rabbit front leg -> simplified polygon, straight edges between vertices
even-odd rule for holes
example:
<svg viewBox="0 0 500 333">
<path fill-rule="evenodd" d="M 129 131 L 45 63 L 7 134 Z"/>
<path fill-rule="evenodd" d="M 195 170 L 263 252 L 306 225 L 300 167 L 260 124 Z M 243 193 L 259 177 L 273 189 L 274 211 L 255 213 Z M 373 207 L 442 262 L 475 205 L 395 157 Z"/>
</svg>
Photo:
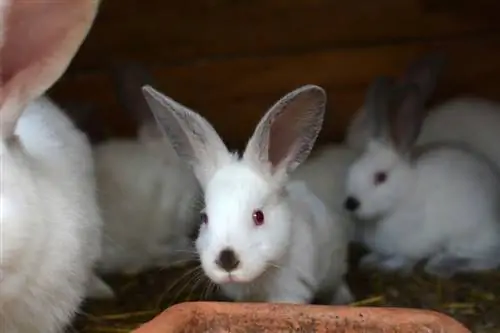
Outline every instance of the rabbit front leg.
<svg viewBox="0 0 500 333">
<path fill-rule="evenodd" d="M 490 269 L 495 267 L 490 262 L 485 265 L 483 261 L 475 261 L 471 259 L 467 258 L 459 257 L 452 255 L 448 253 L 439 253 L 429 259 L 424 268 L 425 272 L 431 275 L 434 275 L 441 278 L 451 278 L 456 274 L 460 272 L 464 272 Z"/>
<path fill-rule="evenodd" d="M 330 303 L 330 305 L 343 305 L 352 303 L 355 299 L 349 287 L 345 281 L 343 281 L 333 294 Z"/>
<path fill-rule="evenodd" d="M 389 255 L 373 252 L 361 258 L 360 266 L 361 268 L 366 269 L 366 268 L 371 269 L 376 268 L 388 272 L 393 272 L 398 271 L 403 274 L 406 275 L 410 274 L 412 270 L 415 263 L 414 261 L 410 259 L 403 256 L 397 255 Z"/>
<path fill-rule="evenodd" d="M 115 294 L 112 288 L 105 282 L 101 278 L 94 274 L 92 274 L 89 281 L 89 285 L 87 291 L 87 297 L 94 299 L 111 299 L 115 298 Z"/>
<path fill-rule="evenodd" d="M 315 292 L 312 283 L 308 282 L 309 279 L 304 278 L 288 271 L 287 272 L 281 271 L 276 277 L 275 282 L 271 287 L 266 301 L 272 303 L 306 304 L 308 304 L 313 300 Z"/>
</svg>

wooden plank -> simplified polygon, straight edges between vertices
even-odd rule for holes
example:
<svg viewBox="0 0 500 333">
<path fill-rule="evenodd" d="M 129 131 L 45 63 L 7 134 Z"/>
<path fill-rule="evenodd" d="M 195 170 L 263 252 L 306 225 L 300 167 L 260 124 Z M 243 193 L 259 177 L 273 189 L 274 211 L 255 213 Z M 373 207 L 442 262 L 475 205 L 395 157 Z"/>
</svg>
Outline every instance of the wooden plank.
<svg viewBox="0 0 500 333">
<path fill-rule="evenodd" d="M 439 6 L 428 0 L 357 0 L 343 1 L 321 0 L 219 0 L 175 1 L 155 0 L 104 0 L 95 25 L 74 62 L 72 68 L 94 69 L 99 68 L 114 60 L 125 57 L 156 64 L 183 64 L 217 58 L 308 52 L 315 49 L 346 47 L 362 47 L 380 43 L 397 43 L 410 39 L 435 39 L 494 30 L 500 31 L 500 20 L 486 20 L 478 18 L 477 11 L 466 10 L 476 4 L 477 0 L 465 0 L 457 1 L 462 5 L 454 7 L 448 2 Z"/>
<path fill-rule="evenodd" d="M 438 47 L 449 54 L 450 62 L 438 91 L 438 96 L 442 98 L 461 93 L 470 93 L 492 98 L 500 97 L 500 36 L 453 40 L 439 45 L 423 43 L 416 43 L 357 49 L 343 49 L 309 53 L 301 55 L 283 55 L 271 57 L 251 57 L 175 66 L 150 66 L 158 83 L 157 88 L 191 108 L 201 111 L 231 144 L 241 146 L 246 140 L 257 121 L 268 107 L 285 93 L 303 84 L 312 83 L 326 87 L 330 97 L 329 109 L 325 122 L 325 129 L 322 134 L 322 140 L 334 140 L 341 136 L 350 117 L 361 103 L 367 86 L 374 76 L 382 73 L 396 75 L 413 59 L 431 47 Z M 119 110 L 114 98 L 111 83 L 104 71 L 85 74 L 66 76 L 53 89 L 54 96 L 61 101 L 83 99 L 97 103 L 103 108 L 98 118 L 117 135 L 129 135 L 134 128 L 127 115 Z"/>
</svg>

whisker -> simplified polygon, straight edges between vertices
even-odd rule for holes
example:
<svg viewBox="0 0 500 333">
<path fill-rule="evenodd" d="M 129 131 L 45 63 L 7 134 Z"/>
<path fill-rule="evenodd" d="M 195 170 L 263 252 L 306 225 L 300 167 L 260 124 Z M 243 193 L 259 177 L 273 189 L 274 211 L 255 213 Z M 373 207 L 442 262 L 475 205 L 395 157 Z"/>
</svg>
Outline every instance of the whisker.
<svg viewBox="0 0 500 333">
<path fill-rule="evenodd" d="M 170 285 L 170 287 L 165 289 L 160 296 L 156 304 L 156 309 L 161 309 L 161 304 L 168 293 L 179 283 L 185 278 L 191 274 L 192 274 L 197 271 L 198 267 L 194 267 L 194 268 L 188 270 L 178 278 L 175 281 L 175 282 Z"/>
<path fill-rule="evenodd" d="M 196 269 L 194 273 L 187 279 L 185 281 L 182 288 L 179 288 L 178 292 L 176 294 L 172 299 L 174 303 L 178 303 L 177 302 L 182 293 L 192 282 L 196 280 L 196 279 L 199 275 L 199 271 L 197 270 L 201 267 L 196 267 Z"/>
<path fill-rule="evenodd" d="M 203 285 L 206 281 L 206 279 L 203 272 L 201 271 L 199 271 L 194 283 L 193 284 L 190 292 L 187 298 L 189 300 L 191 300 L 192 297 L 194 292 L 195 292 L 198 287 L 203 286 Z"/>
</svg>

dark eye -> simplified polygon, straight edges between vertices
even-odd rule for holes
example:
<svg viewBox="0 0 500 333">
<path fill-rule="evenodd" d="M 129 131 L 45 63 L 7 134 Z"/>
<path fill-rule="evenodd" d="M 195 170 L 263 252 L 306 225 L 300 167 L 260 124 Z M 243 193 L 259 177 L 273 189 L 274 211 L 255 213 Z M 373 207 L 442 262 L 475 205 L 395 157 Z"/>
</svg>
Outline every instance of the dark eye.
<svg viewBox="0 0 500 333">
<path fill-rule="evenodd" d="M 200 212 L 200 219 L 202 224 L 207 224 L 208 222 L 208 217 L 206 213 L 202 212 L 201 214 Z"/>
<path fill-rule="evenodd" d="M 253 212 L 253 219 L 254 223 L 256 226 L 260 226 L 264 224 L 265 216 L 264 218 L 264 214 L 261 210 L 257 210 Z"/>
<path fill-rule="evenodd" d="M 374 176 L 374 181 L 375 185 L 378 185 L 384 183 L 387 179 L 387 173 L 385 172 L 377 172 Z"/>
</svg>

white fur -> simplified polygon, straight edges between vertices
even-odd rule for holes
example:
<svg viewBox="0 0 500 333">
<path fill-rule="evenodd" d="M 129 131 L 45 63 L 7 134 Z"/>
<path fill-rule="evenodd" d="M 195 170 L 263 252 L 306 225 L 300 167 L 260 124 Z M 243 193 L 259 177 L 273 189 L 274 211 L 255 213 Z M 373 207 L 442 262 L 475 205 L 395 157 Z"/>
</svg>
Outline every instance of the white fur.
<svg viewBox="0 0 500 333">
<path fill-rule="evenodd" d="M 197 207 L 200 192 L 198 183 L 188 166 L 181 162 L 175 153 L 165 157 L 168 148 L 160 142 L 147 145 L 137 141 L 115 140 L 100 144 L 94 149 L 99 200 L 104 218 L 103 243 L 103 254 L 99 261 L 99 270 L 108 273 L 122 273 L 133 274 L 152 267 L 169 267 L 185 263 L 190 259 L 194 259 L 194 248 L 189 236 L 199 219 Z"/>
<path fill-rule="evenodd" d="M 1 215 L 0 312 L 1 331 L 11 333 L 50 333 L 61 332 L 70 321 L 85 295 L 87 285 L 92 281 L 101 281 L 91 274 L 93 265 L 100 253 L 100 233 L 101 221 L 96 202 L 92 160 L 89 145 L 83 134 L 76 130 L 71 123 L 55 105 L 45 98 L 39 98 L 25 109 L 14 130 L 19 142 L 1 141 L 1 178 L 0 211 Z"/>
<path fill-rule="evenodd" d="M 360 154 L 356 151 L 341 144 L 330 144 L 319 149 L 316 154 L 312 156 L 291 175 L 294 180 L 303 180 L 315 195 L 335 214 L 343 216 L 342 220 L 346 222 L 345 228 L 349 229 L 349 234 L 353 235 L 355 223 L 350 215 L 346 214 L 344 207 L 344 203 L 346 195 L 346 185 L 347 171 L 351 165 Z"/>
<path fill-rule="evenodd" d="M 205 212 L 208 217 L 208 223 L 201 226 L 196 245 L 204 272 L 229 297 L 239 301 L 257 301 L 299 303 L 309 303 L 316 294 L 324 293 L 330 303 L 346 303 L 352 301 L 352 297 L 343 277 L 347 270 L 346 259 L 348 237 L 344 222 L 332 212 L 309 190 L 304 182 L 288 182 L 288 172 L 298 166 L 307 156 L 320 129 L 324 110 L 324 93 L 320 88 L 308 86 L 294 91 L 275 104 L 259 123 L 242 157 L 230 153 L 212 126 L 201 116 L 149 87 L 145 88 L 145 95 L 152 110 L 157 115 L 178 152 L 191 163 L 205 193 Z M 216 265 L 220 252 L 230 247 L 239 258 L 239 265 L 229 272 Z M 253 212 L 260 209 L 265 215 L 264 225 L 254 225 Z M 274 144 L 284 144 L 289 150 L 268 151 L 272 140 L 287 138 Z M 276 128 L 283 136 L 268 131 L 276 123 L 280 124 Z M 297 128 L 296 132 L 286 133 L 290 128 Z"/>
<path fill-rule="evenodd" d="M 480 270 L 495 268 L 500 262 L 500 219 L 498 205 L 500 198 L 500 181 L 496 169 L 480 156 L 458 148 L 446 148 L 432 149 L 420 157 L 414 164 L 410 164 L 386 144 L 370 140 L 364 154 L 357 160 L 349 171 L 347 182 L 347 193 L 361 202 L 355 216 L 365 221 L 362 239 L 373 253 L 363 259 L 363 265 L 373 265 L 383 269 L 409 271 L 418 261 L 429 259 L 425 269 L 430 273 L 449 277 L 457 272 Z M 388 175 L 387 182 L 376 187 L 373 181 L 374 173 L 384 170 Z"/>
<path fill-rule="evenodd" d="M 428 117 L 425 120 L 417 144 L 422 144 L 439 141 L 456 141 L 465 143 L 488 157 L 500 168 L 500 133 L 500 104 L 496 102 L 478 98 L 466 97 L 463 97 L 454 99 L 430 109 Z M 368 130 L 364 110 L 362 107 L 356 114 L 351 123 L 347 133 L 346 141 L 347 145 L 353 149 L 362 150 L 369 138 Z"/>
<path fill-rule="evenodd" d="M 226 295 L 238 301 L 255 301 L 307 303 L 316 292 L 334 293 L 330 301 L 334 301 L 337 287 L 343 289 L 343 277 L 347 270 L 346 258 L 347 254 L 348 228 L 341 216 L 327 210 L 325 206 L 306 186 L 303 182 L 291 182 L 281 194 L 276 194 L 276 188 L 256 170 L 251 169 L 244 163 L 235 160 L 215 173 L 206 190 L 206 211 L 209 216 L 214 216 L 206 226 L 202 226 L 196 244 L 204 271 L 211 280 L 218 284 Z M 229 275 L 214 264 L 220 251 L 227 247 L 231 247 L 239 254 L 242 266 L 231 273 L 231 279 L 238 282 L 232 283 L 229 279 Z M 265 214 L 267 223 L 259 228 L 255 227 L 252 220 L 252 211 L 255 207 L 266 207 Z M 339 299 L 342 304 L 351 299 Z"/>
</svg>

